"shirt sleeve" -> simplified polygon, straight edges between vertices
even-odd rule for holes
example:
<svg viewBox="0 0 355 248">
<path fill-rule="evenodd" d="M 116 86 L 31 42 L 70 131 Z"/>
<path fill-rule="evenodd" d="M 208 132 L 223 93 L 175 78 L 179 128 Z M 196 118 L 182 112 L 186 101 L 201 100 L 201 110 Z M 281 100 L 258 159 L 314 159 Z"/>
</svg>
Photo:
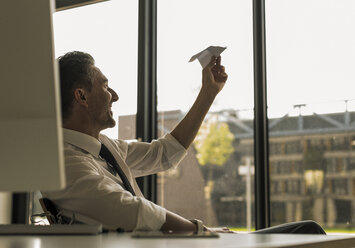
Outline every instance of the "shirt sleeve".
<svg viewBox="0 0 355 248">
<path fill-rule="evenodd" d="M 132 142 L 128 144 L 125 156 L 125 161 L 129 167 L 134 177 L 138 177 L 156 173 L 177 166 L 186 155 L 187 153 L 186 149 L 169 133 L 164 136 L 164 137 L 154 140 L 150 143 L 142 142 Z"/>
<path fill-rule="evenodd" d="M 165 209 L 139 196 L 134 196 L 126 190 L 109 176 L 105 175 L 100 168 L 95 166 L 92 160 L 83 158 L 82 156 L 73 156 L 71 157 L 66 157 L 66 174 L 67 186 L 65 190 L 53 192 L 47 192 L 47 196 L 60 208 L 89 218 L 102 224 L 104 228 L 115 230 L 122 227 L 125 231 L 140 230 L 159 230 L 165 222 L 166 214 Z"/>
</svg>

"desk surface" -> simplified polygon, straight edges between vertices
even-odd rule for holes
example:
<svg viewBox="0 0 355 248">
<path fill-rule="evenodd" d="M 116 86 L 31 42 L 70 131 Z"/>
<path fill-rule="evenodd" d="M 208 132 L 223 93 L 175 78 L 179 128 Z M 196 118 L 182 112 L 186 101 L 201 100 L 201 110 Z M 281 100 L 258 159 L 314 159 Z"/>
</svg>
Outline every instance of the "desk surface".
<svg viewBox="0 0 355 248">
<path fill-rule="evenodd" d="M 65 247 L 86 248 L 118 248 L 116 247 L 133 248 L 141 247 L 150 248 L 173 248 L 182 247 L 187 248 L 202 247 L 206 248 L 213 247 L 242 248 L 289 247 L 295 247 L 330 248 L 339 247 L 346 248 L 355 247 L 355 236 L 321 235 L 302 235 L 296 234 L 292 235 L 284 234 L 221 234 L 219 238 L 200 238 L 194 239 L 190 238 L 146 239 L 137 239 L 131 238 L 131 234 L 107 233 L 102 235 L 92 236 L 78 236 L 74 235 L 70 236 L 57 236 L 51 235 L 35 236 L 22 236 L 18 235 L 8 236 L 0 236 L 0 248 L 15 248 L 19 247 L 32 248 L 61 248 Z"/>
</svg>

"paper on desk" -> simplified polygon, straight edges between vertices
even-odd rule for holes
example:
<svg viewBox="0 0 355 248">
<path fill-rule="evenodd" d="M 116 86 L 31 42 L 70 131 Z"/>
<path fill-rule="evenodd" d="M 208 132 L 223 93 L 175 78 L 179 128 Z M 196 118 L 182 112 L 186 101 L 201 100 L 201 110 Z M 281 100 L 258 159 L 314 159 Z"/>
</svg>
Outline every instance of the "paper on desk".
<svg viewBox="0 0 355 248">
<path fill-rule="evenodd" d="M 211 46 L 193 56 L 191 58 L 189 61 L 190 62 L 195 61 L 193 60 L 198 59 L 202 67 L 205 68 L 211 60 L 212 55 L 213 56 L 217 57 L 228 47 Z"/>
</svg>

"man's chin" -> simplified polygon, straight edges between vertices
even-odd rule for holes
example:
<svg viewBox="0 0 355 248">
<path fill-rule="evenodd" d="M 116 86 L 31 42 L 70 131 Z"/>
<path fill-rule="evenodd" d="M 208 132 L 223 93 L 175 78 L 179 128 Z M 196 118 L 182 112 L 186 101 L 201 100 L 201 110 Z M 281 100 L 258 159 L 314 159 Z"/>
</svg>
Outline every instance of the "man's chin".
<svg viewBox="0 0 355 248">
<path fill-rule="evenodd" d="M 112 119 L 110 119 L 106 121 L 103 126 L 105 127 L 101 130 L 103 130 L 108 128 L 112 128 L 115 127 L 116 123 L 116 121 Z"/>
<path fill-rule="evenodd" d="M 116 126 L 116 121 L 112 119 L 111 119 L 108 124 L 108 128 L 112 128 Z"/>
</svg>

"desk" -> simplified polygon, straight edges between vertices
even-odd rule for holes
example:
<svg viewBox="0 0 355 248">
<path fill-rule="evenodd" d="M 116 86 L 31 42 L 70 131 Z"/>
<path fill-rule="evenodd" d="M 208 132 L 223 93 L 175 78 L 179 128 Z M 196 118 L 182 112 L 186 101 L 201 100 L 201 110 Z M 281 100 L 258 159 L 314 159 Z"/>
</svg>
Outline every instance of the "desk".
<svg viewBox="0 0 355 248">
<path fill-rule="evenodd" d="M 355 247 L 355 236 L 321 235 L 304 235 L 296 234 L 292 235 L 286 234 L 221 234 L 219 238 L 199 238 L 195 239 L 187 238 L 185 239 L 181 238 L 175 239 L 171 238 L 167 239 L 133 239 L 129 233 L 122 234 L 116 233 L 107 233 L 102 235 L 92 236 L 78 236 L 74 235 L 70 236 L 56 236 L 52 235 L 32 236 L 15 236 L 0 236 L 0 248 L 15 248 L 19 247 L 28 248 L 68 248 L 72 247 L 77 248 L 136 248 L 140 247 L 149 248 L 203 248 L 214 248 L 219 247 L 234 248 L 255 248 L 286 247 L 290 248 L 294 247 L 301 248 L 332 248 L 336 247 L 347 248 Z"/>
</svg>

